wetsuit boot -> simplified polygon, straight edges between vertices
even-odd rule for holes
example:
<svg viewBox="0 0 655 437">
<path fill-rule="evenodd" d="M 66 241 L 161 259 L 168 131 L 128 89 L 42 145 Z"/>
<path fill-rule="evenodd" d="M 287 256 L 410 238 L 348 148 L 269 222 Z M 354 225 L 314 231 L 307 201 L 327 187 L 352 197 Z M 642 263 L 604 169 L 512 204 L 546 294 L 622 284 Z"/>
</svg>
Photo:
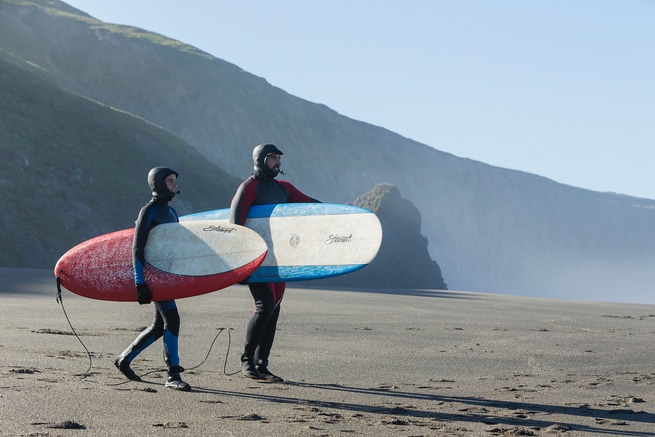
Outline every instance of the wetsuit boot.
<svg viewBox="0 0 655 437">
<path fill-rule="evenodd" d="M 184 371 L 183 367 L 177 366 L 172 366 L 168 368 L 168 378 L 165 387 L 174 389 L 182 391 L 191 391 L 191 386 L 187 383 L 181 380 L 180 373 Z"/>
<path fill-rule="evenodd" d="M 141 381 L 140 377 L 131 369 L 130 364 L 141 352 L 160 337 L 163 330 L 163 323 L 160 318 L 155 317 L 153 324 L 140 333 L 138 337 L 118 356 L 114 360 L 114 365 L 129 379 L 133 381 Z"/>
<path fill-rule="evenodd" d="M 157 335 L 153 335 L 153 334 L 151 329 L 147 329 L 119 355 L 114 360 L 114 364 L 119 371 L 130 380 L 135 381 L 141 381 L 141 378 L 130 368 L 131 361 L 144 349 L 153 342 Z"/>
<path fill-rule="evenodd" d="M 280 382 L 278 383 L 284 382 L 283 378 L 275 375 L 269 371 L 267 367 L 268 365 L 268 360 L 257 360 L 258 364 L 256 365 L 256 369 L 259 374 L 260 379 L 272 382 Z"/>
<path fill-rule="evenodd" d="M 141 381 L 141 378 L 131 369 L 130 365 L 130 361 L 122 354 L 114 358 L 114 364 L 119 371 L 126 377 L 130 380 L 135 381 Z"/>
<path fill-rule="evenodd" d="M 254 379 L 259 379 L 260 377 L 259 373 L 256 368 L 254 358 L 250 357 L 245 354 L 241 355 L 241 371 L 243 376 Z"/>
</svg>

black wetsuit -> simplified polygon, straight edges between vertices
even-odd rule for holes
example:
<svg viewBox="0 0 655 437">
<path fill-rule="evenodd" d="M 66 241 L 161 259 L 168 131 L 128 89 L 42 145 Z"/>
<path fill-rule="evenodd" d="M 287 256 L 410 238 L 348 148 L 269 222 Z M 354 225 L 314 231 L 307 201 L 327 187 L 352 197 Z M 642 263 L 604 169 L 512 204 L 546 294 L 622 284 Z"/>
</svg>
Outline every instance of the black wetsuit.
<svg viewBox="0 0 655 437">
<path fill-rule="evenodd" d="M 153 198 L 141 209 L 135 224 L 135 231 L 133 243 L 133 260 L 135 284 L 145 284 L 146 280 L 144 272 L 145 260 L 144 252 L 150 230 L 159 224 L 177 222 L 179 221 L 176 211 L 167 204 L 176 195 L 166 188 L 165 177 L 176 172 L 166 168 L 159 168 L 149 179 L 153 193 Z M 163 336 L 165 352 L 165 361 L 168 368 L 179 367 L 178 339 L 180 324 L 180 319 L 175 300 L 154 301 L 154 319 L 151 325 L 144 330 L 121 355 L 129 363 L 141 352 L 155 341 Z"/>
<path fill-rule="evenodd" d="M 267 144 L 255 149 L 253 156 L 255 164 L 255 172 L 243 181 L 238 188 L 232 200 L 230 215 L 230 222 L 241 225 L 245 223 L 251 205 L 308 202 L 320 202 L 304 194 L 287 181 L 274 180 L 278 173 L 268 168 L 265 163 L 266 156 L 273 153 L 283 154 L 272 144 Z M 255 302 L 255 310 L 248 324 L 242 360 L 253 359 L 259 365 L 267 366 L 270 353 L 274 340 L 281 303 L 286 286 L 284 282 L 275 283 L 252 283 L 248 284 L 251 293 Z"/>
</svg>

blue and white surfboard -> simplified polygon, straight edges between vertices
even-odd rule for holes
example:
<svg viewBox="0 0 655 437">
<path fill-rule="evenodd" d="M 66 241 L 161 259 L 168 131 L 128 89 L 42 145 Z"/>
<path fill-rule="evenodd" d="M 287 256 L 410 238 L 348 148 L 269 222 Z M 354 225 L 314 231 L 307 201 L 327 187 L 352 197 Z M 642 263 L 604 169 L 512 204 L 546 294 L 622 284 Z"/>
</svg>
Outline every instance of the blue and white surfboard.
<svg viewBox="0 0 655 437">
<path fill-rule="evenodd" d="M 259 205 L 251 207 L 245 225 L 259 233 L 268 245 L 268 254 L 261 266 L 247 279 L 251 282 L 286 282 L 319 279 L 345 274 L 359 269 L 370 263 L 376 256 L 382 241 L 382 228 L 376 215 L 365 209 L 349 205 L 324 203 L 290 203 L 271 205 Z M 214 220 L 227 222 L 229 217 L 229 209 L 221 209 L 182 216 L 179 220 Z"/>
</svg>

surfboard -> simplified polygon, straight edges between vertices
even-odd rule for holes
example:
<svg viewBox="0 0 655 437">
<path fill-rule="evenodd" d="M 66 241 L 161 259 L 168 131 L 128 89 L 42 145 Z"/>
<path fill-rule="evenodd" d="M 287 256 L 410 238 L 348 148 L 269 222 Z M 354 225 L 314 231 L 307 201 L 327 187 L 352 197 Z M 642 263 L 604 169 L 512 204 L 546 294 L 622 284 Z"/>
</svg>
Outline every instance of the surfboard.
<svg viewBox="0 0 655 437">
<path fill-rule="evenodd" d="M 219 290 L 234 284 L 248 277 L 259 267 L 266 257 L 267 245 L 257 233 L 245 227 L 221 222 L 203 220 L 198 222 L 169 223 L 158 225 L 150 231 L 145 249 L 145 279 L 153 295 L 153 301 L 176 299 L 194 296 Z M 134 229 L 131 228 L 99 236 L 81 243 L 67 251 L 58 261 L 53 272 L 64 288 L 76 294 L 95 299 L 113 301 L 136 301 L 132 255 Z"/>
<path fill-rule="evenodd" d="M 382 227 L 376 215 L 365 209 L 349 205 L 325 203 L 288 203 L 271 205 L 257 205 L 251 207 L 245 225 L 258 233 L 265 240 L 268 247 L 268 254 L 259 268 L 248 278 L 248 282 L 287 282 L 318 279 L 341 275 L 360 269 L 370 263 L 376 256 L 382 241 Z M 184 222 L 209 219 L 224 223 L 229 222 L 229 209 L 221 209 L 182 216 L 180 220 Z"/>
</svg>

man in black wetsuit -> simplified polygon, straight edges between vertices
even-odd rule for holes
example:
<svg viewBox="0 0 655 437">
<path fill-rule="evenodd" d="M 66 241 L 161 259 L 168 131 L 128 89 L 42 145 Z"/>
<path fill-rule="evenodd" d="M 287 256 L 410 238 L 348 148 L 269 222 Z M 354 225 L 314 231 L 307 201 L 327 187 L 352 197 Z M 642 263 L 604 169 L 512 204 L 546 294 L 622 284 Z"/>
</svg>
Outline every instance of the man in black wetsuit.
<svg viewBox="0 0 655 437">
<path fill-rule="evenodd" d="M 159 224 L 179 221 L 176 210 L 167 205 L 177 193 L 177 179 L 178 173 L 166 167 L 155 167 L 148 173 L 148 183 L 152 191 L 152 198 L 140 211 L 135 224 L 135 231 L 133 243 L 133 265 L 137 299 L 140 304 L 151 304 L 152 294 L 146 283 L 144 272 L 145 260 L 144 252 L 150 230 Z M 183 391 L 191 391 L 190 385 L 181 380 L 180 373 L 185 370 L 179 365 L 178 344 L 178 339 L 180 324 L 180 317 L 174 300 L 154 302 L 155 311 L 153 323 L 141 333 L 123 353 L 115 358 L 114 365 L 130 380 L 139 381 L 140 377 L 131 369 L 130 364 L 136 356 L 155 341 L 163 336 L 165 355 L 165 361 L 168 371 L 168 379 L 164 386 Z"/>
<path fill-rule="evenodd" d="M 306 202 L 320 202 L 304 194 L 287 181 L 274 179 L 280 174 L 281 158 L 282 153 L 274 144 L 260 144 L 253 149 L 254 172 L 240 184 L 231 202 L 230 223 L 244 225 L 251 205 Z M 286 285 L 283 281 L 276 283 L 253 283 L 247 284 L 255 302 L 255 309 L 247 328 L 244 351 L 241 357 L 242 373 L 246 377 L 277 382 L 284 380 L 268 371 L 269 357 L 274 340 L 277 323 L 280 311 L 280 306 Z"/>
</svg>

